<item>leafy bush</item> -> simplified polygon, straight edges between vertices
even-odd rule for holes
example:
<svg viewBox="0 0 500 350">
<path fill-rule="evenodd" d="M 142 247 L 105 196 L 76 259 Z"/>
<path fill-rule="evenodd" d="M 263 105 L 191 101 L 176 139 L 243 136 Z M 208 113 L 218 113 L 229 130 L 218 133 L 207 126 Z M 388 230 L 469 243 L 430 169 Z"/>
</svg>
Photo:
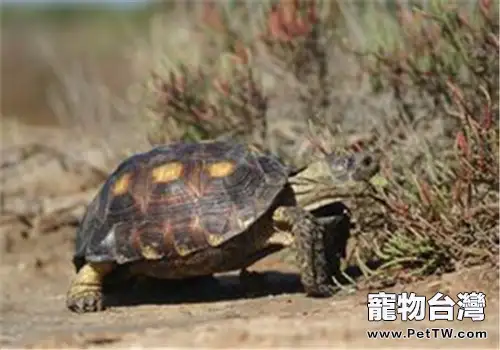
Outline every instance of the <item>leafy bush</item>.
<svg viewBox="0 0 500 350">
<path fill-rule="evenodd" d="M 386 6 L 383 12 L 360 8 L 372 25 L 377 20 L 398 33 L 373 40 L 377 33 L 367 33 L 364 47 L 360 48 L 351 40 L 342 40 L 349 20 L 344 2 L 283 0 L 268 6 L 260 5 L 256 16 L 249 16 L 245 3 L 236 2 L 230 11 L 222 5 L 205 2 L 199 22 L 204 38 L 206 56 L 202 64 L 194 67 L 179 65 L 171 70 L 158 69 L 153 75 L 149 89 L 153 92 L 151 142 L 156 143 L 182 139 L 230 138 L 243 140 L 279 154 L 286 162 L 298 165 L 301 161 L 298 149 L 308 137 L 304 159 L 310 158 L 315 146 L 326 151 L 333 148 L 369 148 L 384 155 L 383 173 L 385 181 L 373 187 L 370 197 L 354 199 L 350 204 L 359 221 L 345 263 L 357 265 L 369 281 L 386 284 L 476 264 L 498 261 L 499 142 L 498 127 L 499 74 L 498 7 L 492 1 L 480 0 L 473 9 L 469 4 L 433 1 L 429 7 L 409 7 L 397 2 L 393 16 Z M 342 100 L 331 94 L 334 89 L 342 89 L 344 82 L 334 67 L 344 61 L 356 62 L 355 74 L 370 81 L 368 93 L 361 97 L 355 92 Z M 368 125 L 346 116 L 353 107 L 352 100 Z M 283 108 L 273 120 L 273 105 L 285 106 L 288 102 L 295 107 L 293 113 Z M 293 122 L 292 133 L 284 134 L 285 126 Z M 382 108 L 375 102 L 389 100 Z M 282 150 L 289 143 L 291 148 Z"/>
<path fill-rule="evenodd" d="M 374 93 L 383 90 L 391 90 L 397 105 L 397 117 L 390 125 L 393 131 L 386 142 L 390 163 L 384 174 L 388 182 L 386 187 L 378 190 L 374 197 L 385 208 L 377 214 L 381 217 L 376 226 L 366 225 L 364 229 L 383 233 L 367 242 L 366 246 L 377 245 L 372 257 L 382 264 L 378 271 L 401 270 L 409 277 L 448 271 L 464 266 L 486 262 L 496 262 L 498 258 L 498 229 L 499 143 L 498 114 L 499 86 L 498 55 L 499 51 L 497 6 L 488 1 L 479 1 L 477 7 L 468 13 L 457 5 L 439 3 L 430 10 L 398 8 L 399 25 L 403 35 L 399 45 L 359 55 L 361 63 L 371 75 Z M 402 155 L 404 140 L 413 136 L 414 131 L 425 133 L 425 125 L 439 119 L 444 126 L 439 139 L 425 146 L 425 151 L 406 164 Z M 426 142 L 425 137 L 419 137 L 421 142 Z"/>
</svg>

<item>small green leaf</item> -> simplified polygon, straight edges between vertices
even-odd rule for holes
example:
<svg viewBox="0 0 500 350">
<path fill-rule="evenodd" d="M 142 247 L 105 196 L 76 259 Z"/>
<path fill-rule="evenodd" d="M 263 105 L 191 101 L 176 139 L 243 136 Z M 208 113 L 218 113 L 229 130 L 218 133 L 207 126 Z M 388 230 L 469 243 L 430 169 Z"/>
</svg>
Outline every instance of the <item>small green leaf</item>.
<svg viewBox="0 0 500 350">
<path fill-rule="evenodd" d="M 383 176 L 379 174 L 374 175 L 369 181 L 372 185 L 376 187 L 381 188 L 387 187 L 389 183 L 387 179 Z"/>
</svg>

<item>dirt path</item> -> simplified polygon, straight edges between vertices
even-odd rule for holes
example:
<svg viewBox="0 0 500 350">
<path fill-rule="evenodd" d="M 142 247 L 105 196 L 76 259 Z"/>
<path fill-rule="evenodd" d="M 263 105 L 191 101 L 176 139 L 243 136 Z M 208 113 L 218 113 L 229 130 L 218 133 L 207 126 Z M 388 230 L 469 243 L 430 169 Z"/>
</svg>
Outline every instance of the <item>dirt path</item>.
<svg viewBox="0 0 500 350">
<path fill-rule="evenodd" d="M 439 291 L 455 297 L 457 293 L 467 291 L 483 291 L 487 297 L 486 320 L 482 322 L 460 321 L 453 322 L 439 321 L 370 323 L 367 319 L 366 290 L 351 295 L 341 294 L 328 299 L 312 299 L 304 297 L 294 268 L 284 263 L 278 254 L 256 264 L 254 270 L 267 271 L 261 284 L 250 296 L 242 290 L 235 276 L 225 276 L 219 285 L 201 283 L 185 286 L 149 286 L 151 293 L 141 293 L 141 290 L 116 295 L 109 300 L 112 306 L 102 313 L 79 315 L 69 312 L 65 307 L 65 293 L 74 272 L 70 263 L 74 229 L 66 228 L 42 233 L 28 230 L 24 224 L 15 223 L 0 227 L 0 247 L 2 255 L 0 274 L 2 289 L 0 345 L 4 348 L 13 347 L 77 348 L 194 346 L 198 347 L 257 348 L 277 346 L 284 347 L 400 347 L 499 348 L 498 287 L 498 267 L 480 267 L 430 279 L 411 286 L 399 286 L 392 289 L 431 296 Z M 487 330 L 489 339 L 448 340 L 438 339 L 382 340 L 368 339 L 367 330 L 403 330 L 410 328 L 421 330 L 439 327 L 461 330 Z M 49 174 L 55 174 L 52 167 Z"/>
<path fill-rule="evenodd" d="M 203 284 L 173 289 L 163 286 L 163 290 L 150 293 L 148 298 L 140 293 L 119 294 L 110 300 L 115 304 L 102 313 L 81 315 L 73 314 L 65 309 L 64 301 L 66 289 L 73 272 L 70 263 L 70 229 L 31 239 L 11 239 L 0 270 L 0 277 L 3 282 L 2 325 L 1 345 L 5 347 L 41 347 L 52 348 L 75 347 L 118 347 L 139 346 L 143 347 L 186 346 L 207 347 L 334 346 L 402 346 L 433 347 L 438 345 L 448 347 L 498 348 L 498 275 L 495 268 L 480 267 L 429 280 L 403 289 L 430 296 L 438 291 L 454 295 L 462 291 L 480 290 L 487 294 L 486 321 L 482 322 L 400 322 L 376 324 L 367 322 L 366 291 L 360 291 L 353 295 L 341 295 L 328 299 L 309 299 L 302 296 L 298 278 L 293 272 L 293 268 L 281 262 L 278 254 L 256 264 L 255 270 L 268 271 L 259 295 L 246 296 L 239 286 L 236 276 L 221 278 L 221 286 Z M 366 331 L 379 329 L 404 330 L 410 327 L 421 330 L 434 327 L 452 327 L 456 330 L 487 330 L 489 339 L 485 340 L 430 340 L 426 339 L 398 340 L 375 340 L 367 338 Z M 400 287 L 393 290 L 404 290 Z"/>
</svg>

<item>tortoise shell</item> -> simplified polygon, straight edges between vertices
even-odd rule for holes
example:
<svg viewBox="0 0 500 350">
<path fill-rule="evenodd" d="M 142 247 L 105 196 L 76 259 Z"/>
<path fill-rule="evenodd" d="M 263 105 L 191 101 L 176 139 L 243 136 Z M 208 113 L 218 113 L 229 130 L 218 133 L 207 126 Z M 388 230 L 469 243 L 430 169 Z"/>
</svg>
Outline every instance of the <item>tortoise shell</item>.
<svg viewBox="0 0 500 350">
<path fill-rule="evenodd" d="M 157 147 L 147 152 L 134 155 L 122 162 L 105 182 L 88 207 L 77 233 L 74 261 L 77 270 L 86 262 L 114 261 L 120 264 L 139 260 L 162 259 L 188 255 L 210 247 L 216 247 L 242 233 L 269 209 L 277 196 L 283 189 L 288 179 L 288 169 L 274 157 L 260 153 L 242 145 L 216 141 L 200 143 L 178 143 Z"/>
</svg>

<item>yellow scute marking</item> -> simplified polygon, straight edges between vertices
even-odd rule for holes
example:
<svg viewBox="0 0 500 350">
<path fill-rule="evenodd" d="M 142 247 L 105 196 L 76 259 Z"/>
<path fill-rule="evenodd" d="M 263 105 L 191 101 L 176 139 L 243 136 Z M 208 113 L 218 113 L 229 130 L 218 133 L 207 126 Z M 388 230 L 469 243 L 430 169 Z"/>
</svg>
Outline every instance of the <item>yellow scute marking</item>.
<svg viewBox="0 0 500 350">
<path fill-rule="evenodd" d="M 214 247 L 218 246 L 222 243 L 224 239 L 223 236 L 215 234 L 208 234 L 207 237 L 208 243 L 209 241 L 210 246 Z"/>
<path fill-rule="evenodd" d="M 189 249 L 188 246 L 187 246 L 183 244 L 178 244 L 180 245 L 176 245 L 176 249 L 180 256 L 184 256 L 182 257 L 189 255 L 193 250 L 194 249 Z"/>
<path fill-rule="evenodd" d="M 156 259 L 160 259 L 162 256 L 162 255 L 155 247 L 147 245 L 143 245 L 145 246 L 141 246 L 141 252 L 144 258 L 152 260 Z"/>
<path fill-rule="evenodd" d="M 163 182 L 163 183 L 172 181 L 177 179 L 181 176 L 183 169 L 183 165 L 178 162 L 171 162 L 173 163 L 168 163 L 157 167 L 152 170 L 152 175 L 154 182 Z"/>
<path fill-rule="evenodd" d="M 254 219 L 252 218 L 244 220 L 237 218 L 237 220 L 238 224 L 241 228 L 246 229 L 253 223 Z"/>
<path fill-rule="evenodd" d="M 115 195 L 121 195 L 127 192 L 129 188 L 130 180 L 131 175 L 127 173 L 127 174 L 122 175 L 114 184 L 112 189 L 112 193 Z"/>
<path fill-rule="evenodd" d="M 220 161 L 222 162 L 218 162 L 208 165 L 207 168 L 208 172 L 211 177 L 224 177 L 229 175 L 233 173 L 235 169 L 235 165 L 233 162 L 227 161 Z"/>
</svg>

